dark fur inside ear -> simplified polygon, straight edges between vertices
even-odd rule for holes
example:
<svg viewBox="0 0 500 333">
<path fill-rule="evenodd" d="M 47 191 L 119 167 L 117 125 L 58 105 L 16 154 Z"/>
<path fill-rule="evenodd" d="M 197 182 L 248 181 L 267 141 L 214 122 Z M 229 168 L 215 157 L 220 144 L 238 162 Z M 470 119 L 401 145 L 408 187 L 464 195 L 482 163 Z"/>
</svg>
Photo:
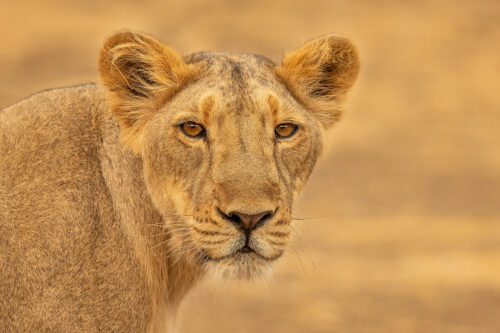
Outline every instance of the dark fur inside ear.
<svg viewBox="0 0 500 333">
<path fill-rule="evenodd" d="M 131 63 L 129 64 L 123 65 L 129 68 L 128 78 L 130 78 L 129 85 L 127 86 L 131 93 L 137 96 L 147 98 L 150 92 L 157 90 L 161 86 L 161 82 L 156 82 L 151 76 L 153 69 L 151 65 L 147 63 Z"/>
<path fill-rule="evenodd" d="M 115 65 L 127 79 L 124 82 L 123 88 L 128 89 L 129 93 L 137 97 L 146 98 L 150 97 L 151 92 L 157 90 L 160 85 L 160 82 L 155 82 L 151 75 L 153 70 L 152 65 L 147 63 L 138 61 L 139 60 L 132 61 L 129 59 L 124 58 L 116 61 Z"/>
<path fill-rule="evenodd" d="M 331 126 L 340 116 L 342 103 L 348 90 L 353 86 L 359 71 L 359 60 L 357 51 L 351 42 L 346 38 L 335 36 L 328 36 L 311 41 L 300 48 L 286 55 L 281 66 L 276 67 L 276 73 L 284 82 L 296 98 L 314 113 L 325 127 Z"/>
<path fill-rule="evenodd" d="M 125 137 L 134 141 L 143 126 L 151 116 L 157 110 L 172 96 L 188 82 L 196 77 L 200 71 L 200 64 L 186 64 L 180 55 L 173 49 L 161 43 L 152 37 L 146 35 L 129 32 L 122 32 L 114 35 L 107 40 L 102 47 L 99 59 L 99 70 L 102 81 L 109 91 L 108 101 L 114 114 L 121 124 Z"/>
<path fill-rule="evenodd" d="M 339 75 L 339 69 L 336 63 L 332 62 L 328 62 L 320 66 L 319 73 L 319 79 L 316 85 L 312 89 L 309 93 L 309 96 L 314 98 L 317 97 L 328 97 L 333 91 L 343 88 L 339 85 L 336 85 L 331 78 Z"/>
</svg>

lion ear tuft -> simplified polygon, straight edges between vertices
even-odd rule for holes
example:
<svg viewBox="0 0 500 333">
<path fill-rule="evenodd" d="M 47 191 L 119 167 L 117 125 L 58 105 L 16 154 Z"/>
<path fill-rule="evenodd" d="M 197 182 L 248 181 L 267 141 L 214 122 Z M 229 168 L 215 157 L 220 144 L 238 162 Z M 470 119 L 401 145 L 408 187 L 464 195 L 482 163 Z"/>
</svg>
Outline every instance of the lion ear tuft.
<svg viewBox="0 0 500 333">
<path fill-rule="evenodd" d="M 119 32 L 106 40 L 100 52 L 98 67 L 101 78 L 109 93 L 109 100 L 112 111 L 119 121 L 123 129 L 129 134 L 138 130 L 157 109 L 161 107 L 164 103 L 184 85 L 198 74 L 199 70 L 195 65 L 186 64 L 180 55 L 173 49 L 161 43 L 151 36 L 129 32 Z"/>
<path fill-rule="evenodd" d="M 325 128 L 329 127 L 340 117 L 342 104 L 346 94 L 355 82 L 359 71 L 359 60 L 357 51 L 353 44 L 346 38 L 337 36 L 326 36 L 311 41 L 291 53 L 286 54 L 281 65 L 276 68 L 276 73 L 284 82 L 296 98 L 312 111 Z"/>
</svg>

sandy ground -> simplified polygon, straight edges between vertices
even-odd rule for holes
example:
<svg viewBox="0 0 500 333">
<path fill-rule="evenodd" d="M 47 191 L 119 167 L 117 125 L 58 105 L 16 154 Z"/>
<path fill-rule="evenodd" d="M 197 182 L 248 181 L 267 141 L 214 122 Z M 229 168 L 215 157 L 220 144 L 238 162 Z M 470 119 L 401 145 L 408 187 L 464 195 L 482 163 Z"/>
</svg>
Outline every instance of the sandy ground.
<svg viewBox="0 0 500 333">
<path fill-rule="evenodd" d="M 272 1 L 144 1 L 139 4 L 133 1 L 4 1 L 0 2 L 0 109 L 40 89 L 96 80 L 96 56 L 103 39 L 115 31 L 125 28 L 148 32 L 185 53 L 201 50 L 261 53 L 278 62 L 285 52 L 318 35 L 335 32 L 350 36 L 359 47 L 362 60 L 362 73 L 347 105 L 345 117 L 331 133 L 329 151 L 317 166 L 296 209 L 296 217 L 313 217 L 296 223 L 297 237 L 294 248 L 278 265 L 273 279 L 268 282 L 216 284 L 209 281 L 192 292 L 182 307 L 178 324 L 180 332 L 482 332 L 500 332 L 500 73 L 500 1 L 494 1 Z"/>
</svg>

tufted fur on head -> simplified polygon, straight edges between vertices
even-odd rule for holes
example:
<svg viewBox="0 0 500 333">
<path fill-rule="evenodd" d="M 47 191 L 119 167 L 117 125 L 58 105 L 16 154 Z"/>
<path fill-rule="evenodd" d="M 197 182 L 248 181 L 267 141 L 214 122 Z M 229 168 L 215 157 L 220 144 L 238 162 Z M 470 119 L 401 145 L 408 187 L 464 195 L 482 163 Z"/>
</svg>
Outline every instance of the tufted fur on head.
<svg viewBox="0 0 500 333">
<path fill-rule="evenodd" d="M 192 64 L 186 64 L 180 55 L 173 49 L 161 43 L 154 38 L 144 34 L 139 34 L 126 31 L 112 36 L 104 43 L 99 56 L 99 70 L 102 81 L 109 89 L 108 99 L 115 115 L 121 124 L 124 131 L 122 134 L 124 138 L 135 151 L 139 145 L 141 128 L 146 124 L 152 114 L 157 110 L 172 96 L 199 73 L 200 68 Z"/>
<path fill-rule="evenodd" d="M 276 67 L 275 72 L 287 85 L 296 98 L 312 111 L 325 128 L 329 128 L 341 116 L 341 105 L 347 92 L 355 82 L 358 74 L 360 65 L 357 51 L 352 42 L 346 38 L 338 36 L 325 36 L 311 41 L 296 50 L 286 54 L 281 66 Z"/>
</svg>

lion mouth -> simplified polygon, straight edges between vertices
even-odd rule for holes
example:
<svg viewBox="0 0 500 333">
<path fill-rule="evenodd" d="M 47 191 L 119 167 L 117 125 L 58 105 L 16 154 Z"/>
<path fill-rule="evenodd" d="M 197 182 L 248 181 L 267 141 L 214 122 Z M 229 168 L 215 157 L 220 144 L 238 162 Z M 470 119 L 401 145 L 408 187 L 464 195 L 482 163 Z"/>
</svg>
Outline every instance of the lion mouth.
<svg viewBox="0 0 500 333">
<path fill-rule="evenodd" d="M 247 253 L 255 252 L 255 250 L 251 248 L 247 245 L 246 245 L 239 250 L 236 252 Z"/>
<path fill-rule="evenodd" d="M 284 251 L 279 251 L 276 255 L 269 257 L 265 256 L 247 245 L 246 245 L 241 248 L 227 255 L 220 257 L 213 257 L 208 254 L 204 249 L 202 252 L 202 257 L 203 261 L 208 262 L 216 262 L 221 261 L 225 259 L 234 258 L 240 256 L 251 256 L 253 255 L 257 257 L 266 261 L 273 261 L 278 259 L 282 256 Z"/>
</svg>

